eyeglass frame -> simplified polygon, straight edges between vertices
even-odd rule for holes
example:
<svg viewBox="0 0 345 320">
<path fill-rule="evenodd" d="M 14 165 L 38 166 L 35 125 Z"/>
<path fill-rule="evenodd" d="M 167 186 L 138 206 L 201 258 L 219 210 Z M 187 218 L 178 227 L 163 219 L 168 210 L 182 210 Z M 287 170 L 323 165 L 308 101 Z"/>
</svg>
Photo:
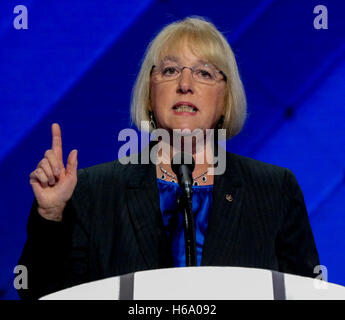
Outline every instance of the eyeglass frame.
<svg viewBox="0 0 345 320">
<path fill-rule="evenodd" d="M 168 79 L 161 82 L 163 82 L 175 80 L 181 77 L 183 70 L 186 69 L 186 68 L 191 70 L 191 72 L 193 79 L 200 83 L 208 84 L 205 82 L 201 82 L 195 78 L 194 79 L 194 74 L 195 70 L 194 67 L 182 66 L 178 65 L 180 68 L 180 75 L 177 77 L 173 79 Z M 218 81 L 225 80 L 223 81 L 227 82 L 227 77 L 224 73 L 223 71 L 216 69 L 215 71 L 219 73 L 223 76 L 223 78 L 218 80 Z M 155 67 L 158 67 L 155 65 L 153 65 L 150 72 L 150 76 L 151 76 Z M 214 84 L 217 83 L 217 80 L 216 80 Z"/>
</svg>

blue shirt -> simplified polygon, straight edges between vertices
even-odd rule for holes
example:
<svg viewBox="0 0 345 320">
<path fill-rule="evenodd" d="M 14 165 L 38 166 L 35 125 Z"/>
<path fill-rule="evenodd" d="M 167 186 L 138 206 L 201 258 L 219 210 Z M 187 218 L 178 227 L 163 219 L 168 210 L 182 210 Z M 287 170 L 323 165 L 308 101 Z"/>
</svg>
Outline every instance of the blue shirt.
<svg viewBox="0 0 345 320">
<path fill-rule="evenodd" d="M 182 267 L 186 266 L 185 257 L 184 226 L 183 228 L 183 216 L 181 212 L 177 212 L 177 198 L 181 195 L 182 191 L 178 184 L 159 179 L 157 181 L 160 197 L 160 206 L 166 231 L 172 245 L 172 254 L 175 267 Z M 204 240 L 207 228 L 209 215 L 209 210 L 211 206 L 212 200 L 213 185 L 206 185 L 204 186 L 193 186 L 192 210 L 194 215 L 196 239 L 197 265 L 200 266 L 201 262 Z"/>
</svg>

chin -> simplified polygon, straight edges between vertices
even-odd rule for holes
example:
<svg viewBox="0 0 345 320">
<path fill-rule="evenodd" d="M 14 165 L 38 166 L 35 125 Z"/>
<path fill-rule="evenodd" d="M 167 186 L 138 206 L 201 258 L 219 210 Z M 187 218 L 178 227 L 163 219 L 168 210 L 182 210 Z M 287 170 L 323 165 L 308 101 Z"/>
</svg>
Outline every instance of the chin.
<svg viewBox="0 0 345 320">
<path fill-rule="evenodd" d="M 196 126 L 191 126 L 185 125 L 187 126 L 178 126 L 174 127 L 174 129 L 184 131 L 184 130 L 188 132 L 190 132 L 188 131 L 192 132 L 197 129 L 200 129 Z"/>
<path fill-rule="evenodd" d="M 191 132 L 195 130 L 195 129 L 199 129 L 200 127 L 199 125 L 195 123 L 185 122 L 179 122 L 181 123 L 176 123 L 172 126 L 174 129 L 185 130 L 191 131 Z"/>
<path fill-rule="evenodd" d="M 196 123 L 192 123 L 188 121 L 182 121 L 177 123 L 178 122 L 171 123 L 164 125 L 163 124 L 160 128 L 168 130 L 170 132 L 174 130 L 178 131 L 181 130 L 181 131 L 185 130 L 187 132 L 185 133 L 191 132 L 191 133 L 195 130 L 200 129 L 204 131 L 205 131 L 205 128 Z"/>
</svg>

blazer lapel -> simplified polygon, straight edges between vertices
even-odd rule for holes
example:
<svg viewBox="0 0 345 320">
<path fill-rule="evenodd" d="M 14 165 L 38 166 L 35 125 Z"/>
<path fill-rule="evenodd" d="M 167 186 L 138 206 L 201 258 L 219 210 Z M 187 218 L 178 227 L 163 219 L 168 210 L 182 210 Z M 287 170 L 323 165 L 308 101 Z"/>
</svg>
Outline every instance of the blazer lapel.
<svg viewBox="0 0 345 320">
<path fill-rule="evenodd" d="M 159 193 L 156 178 L 155 166 L 152 163 L 144 165 L 133 165 L 133 174 L 129 175 L 134 178 L 129 183 L 126 192 L 126 200 L 137 241 L 146 263 L 149 269 L 153 269 L 165 267 L 172 267 L 173 263 L 170 245 L 166 233 L 160 208 Z"/>
<path fill-rule="evenodd" d="M 227 154 L 227 167 L 225 173 L 219 176 L 215 176 L 213 195 L 213 200 L 206 234 L 203 249 L 203 255 L 201 265 L 228 265 L 231 261 L 231 252 L 236 242 L 238 234 L 238 227 L 241 217 L 241 213 L 244 197 L 244 189 L 238 175 L 238 171 L 236 160 L 229 154 Z"/>
</svg>

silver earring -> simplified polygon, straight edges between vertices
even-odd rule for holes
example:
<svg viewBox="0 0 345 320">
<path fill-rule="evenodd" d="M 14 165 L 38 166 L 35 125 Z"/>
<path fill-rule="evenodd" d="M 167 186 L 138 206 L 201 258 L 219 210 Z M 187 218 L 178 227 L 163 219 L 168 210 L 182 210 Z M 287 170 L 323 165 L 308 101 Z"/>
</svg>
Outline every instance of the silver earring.
<svg viewBox="0 0 345 320">
<path fill-rule="evenodd" d="M 152 128 L 155 129 L 157 128 L 156 122 L 154 116 L 153 112 L 151 111 L 149 111 L 149 115 L 150 119 L 149 123 Z"/>
</svg>

